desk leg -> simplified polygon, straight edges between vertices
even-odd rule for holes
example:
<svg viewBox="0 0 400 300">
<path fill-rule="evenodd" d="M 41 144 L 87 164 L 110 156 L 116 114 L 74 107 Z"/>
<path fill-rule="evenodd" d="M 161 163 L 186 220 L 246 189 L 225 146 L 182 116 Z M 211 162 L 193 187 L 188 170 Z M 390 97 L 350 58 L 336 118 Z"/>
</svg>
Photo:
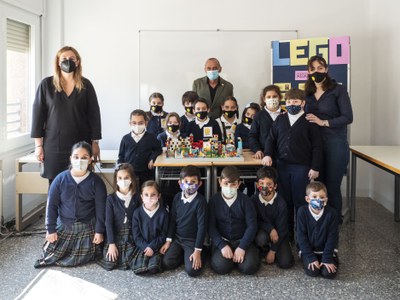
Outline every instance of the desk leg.
<svg viewBox="0 0 400 300">
<path fill-rule="evenodd" d="M 213 171 L 212 178 L 213 182 L 212 189 L 212 193 L 213 195 L 217 192 L 218 188 L 218 179 L 217 170 L 217 166 L 212 166 L 212 173 Z"/>
<path fill-rule="evenodd" d="M 19 232 L 23 229 L 22 218 L 22 194 L 17 193 L 16 196 L 16 220 L 15 218 L 16 226 L 16 231 Z"/>
<path fill-rule="evenodd" d="M 356 175 L 357 169 L 356 171 L 357 166 L 356 161 L 357 158 L 355 154 L 353 153 L 352 152 L 351 159 L 351 174 L 350 178 L 351 184 L 350 191 L 351 189 L 350 202 L 350 219 L 353 223 L 355 220 L 355 208 L 356 202 L 355 204 L 356 198 Z"/>
<path fill-rule="evenodd" d="M 400 198 L 400 175 L 396 174 L 398 175 L 395 175 L 395 183 L 394 208 L 394 218 L 396 222 L 400 222 L 400 202 L 399 204 Z"/>
<path fill-rule="evenodd" d="M 155 169 L 155 181 L 159 184 L 160 184 L 159 175 L 159 168 L 158 165 Z"/>
<path fill-rule="evenodd" d="M 211 167 L 206 167 L 206 185 L 206 199 L 208 203 L 211 197 L 212 184 L 212 180 Z"/>
</svg>

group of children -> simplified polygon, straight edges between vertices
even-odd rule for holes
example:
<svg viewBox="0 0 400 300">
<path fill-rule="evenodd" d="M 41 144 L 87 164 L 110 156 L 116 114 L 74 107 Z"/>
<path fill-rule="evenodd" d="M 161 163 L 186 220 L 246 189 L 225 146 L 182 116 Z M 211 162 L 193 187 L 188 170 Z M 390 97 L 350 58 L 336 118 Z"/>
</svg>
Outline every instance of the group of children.
<svg viewBox="0 0 400 300">
<path fill-rule="evenodd" d="M 324 184 L 312 180 L 317 179 L 322 160 L 321 139 L 318 127 L 305 119 L 304 111 L 305 99 L 304 91 L 293 89 L 285 93 L 287 113 L 281 110 L 281 94 L 278 86 L 270 85 L 263 90 L 260 105 L 252 102 L 245 108 L 239 122 L 239 109 L 237 101 L 233 96 L 227 97 L 221 107 L 220 117 L 215 120 L 209 117 L 209 103 L 194 92 L 186 92 L 181 99 L 186 113 L 181 117 L 176 113 L 167 113 L 163 110 L 164 98 L 160 93 L 154 93 L 149 97 L 150 111 L 134 110 L 130 115 L 131 132 L 122 138 L 118 156 L 118 165 L 114 177 L 115 193 L 106 198 L 104 185 L 89 169 L 91 157 L 90 145 L 82 142 L 74 146 L 71 156 L 71 169 L 61 173 L 50 186 L 46 218 L 47 235 L 42 258 L 36 262 L 35 267 L 50 265 L 74 266 L 96 259 L 101 266 L 108 270 L 116 268 L 126 269 L 131 268 L 137 274 L 158 272 L 175 268 L 183 263 L 189 276 L 199 276 L 208 255 L 213 270 L 219 274 L 229 273 L 236 264 L 243 274 L 254 274 L 259 268 L 261 256 L 270 264 L 275 262 L 280 268 L 290 268 L 294 263 L 291 246 L 296 229 L 296 243 L 307 275 L 314 276 L 320 274 L 327 278 L 333 278 L 337 274 L 338 216 L 327 204 L 327 192 Z M 200 170 L 194 166 L 186 166 L 181 170 L 179 184 L 180 190 L 170 202 L 162 203 L 161 196 L 164 192 L 154 180 L 153 165 L 168 138 L 174 139 L 193 135 L 194 141 L 206 140 L 217 134 L 220 140 L 240 137 L 244 148 L 250 148 L 265 166 L 257 172 L 256 193 L 254 193 L 254 182 L 246 182 L 247 194 L 240 192 L 240 171 L 235 167 L 231 166 L 223 168 L 219 181 L 221 191 L 208 200 L 198 191 L 202 183 Z"/>
</svg>

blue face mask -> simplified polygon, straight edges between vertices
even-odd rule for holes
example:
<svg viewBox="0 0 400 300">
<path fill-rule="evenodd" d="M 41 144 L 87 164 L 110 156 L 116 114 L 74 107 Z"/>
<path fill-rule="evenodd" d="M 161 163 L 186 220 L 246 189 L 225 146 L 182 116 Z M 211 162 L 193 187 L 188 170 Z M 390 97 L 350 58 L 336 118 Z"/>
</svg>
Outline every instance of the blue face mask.
<svg viewBox="0 0 400 300">
<path fill-rule="evenodd" d="M 290 106 L 286 106 L 286 108 L 289 114 L 294 115 L 298 114 L 301 110 L 302 109 L 301 105 L 288 105 Z"/>
<path fill-rule="evenodd" d="M 311 208 L 313 208 L 315 210 L 319 211 L 323 209 L 324 207 L 324 203 L 321 199 L 317 198 L 318 199 L 311 199 L 310 204 Z"/>
<path fill-rule="evenodd" d="M 212 71 L 207 71 L 207 76 L 209 79 L 210 80 L 216 80 L 219 76 L 219 71 L 217 70 L 210 70 Z"/>
</svg>

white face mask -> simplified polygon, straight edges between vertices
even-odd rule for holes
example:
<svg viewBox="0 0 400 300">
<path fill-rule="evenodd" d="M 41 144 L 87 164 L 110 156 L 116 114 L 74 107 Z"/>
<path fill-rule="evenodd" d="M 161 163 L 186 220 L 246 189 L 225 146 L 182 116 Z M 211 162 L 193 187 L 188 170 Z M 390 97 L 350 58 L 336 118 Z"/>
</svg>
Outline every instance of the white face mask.
<svg viewBox="0 0 400 300">
<path fill-rule="evenodd" d="M 89 160 L 87 159 L 71 159 L 71 165 L 73 170 L 80 171 L 86 171 L 88 167 L 89 163 Z"/>
<path fill-rule="evenodd" d="M 232 198 L 236 196 L 237 194 L 237 188 L 228 187 L 226 186 L 222 186 L 221 189 L 223 195 L 227 198 Z"/>
<path fill-rule="evenodd" d="M 266 105 L 269 110 L 274 110 L 278 108 L 279 106 L 279 99 L 277 98 L 269 98 L 271 99 L 266 99 L 265 101 Z"/>
<path fill-rule="evenodd" d="M 146 130 L 146 126 L 144 125 L 132 125 L 131 128 L 132 132 L 137 135 L 141 134 Z"/>
<path fill-rule="evenodd" d="M 131 180 L 119 180 L 118 179 L 117 184 L 120 189 L 125 189 L 129 187 L 130 187 L 131 183 Z"/>
</svg>

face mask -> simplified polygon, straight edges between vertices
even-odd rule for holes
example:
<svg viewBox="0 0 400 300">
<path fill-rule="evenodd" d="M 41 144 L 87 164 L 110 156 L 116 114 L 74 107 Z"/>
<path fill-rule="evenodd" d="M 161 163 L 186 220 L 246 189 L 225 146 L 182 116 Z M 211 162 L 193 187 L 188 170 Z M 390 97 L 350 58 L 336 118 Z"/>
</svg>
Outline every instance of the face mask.
<svg viewBox="0 0 400 300">
<path fill-rule="evenodd" d="M 72 159 L 71 162 L 72 169 L 78 171 L 86 171 L 88 167 L 89 161 L 88 159 Z"/>
<path fill-rule="evenodd" d="M 62 61 L 60 66 L 61 70 L 67 73 L 70 73 L 75 71 L 76 69 L 76 65 L 74 61 L 70 59 L 68 60 L 64 60 Z"/>
<path fill-rule="evenodd" d="M 207 76 L 209 80 L 216 80 L 219 76 L 219 71 L 217 70 L 210 70 L 212 71 L 207 71 Z"/>
<path fill-rule="evenodd" d="M 158 113 L 162 112 L 163 108 L 162 106 L 156 105 L 151 105 L 151 109 L 154 113 Z"/>
<path fill-rule="evenodd" d="M 258 189 L 261 195 L 265 197 L 268 196 L 270 196 L 273 192 L 273 187 L 265 187 L 259 186 Z"/>
<path fill-rule="evenodd" d="M 181 190 L 187 195 L 192 195 L 196 193 L 199 187 L 199 185 L 198 184 L 194 184 L 182 183 L 180 185 Z"/>
<path fill-rule="evenodd" d="M 169 131 L 174 133 L 178 131 L 180 127 L 179 125 L 167 125 L 167 128 Z"/>
<path fill-rule="evenodd" d="M 253 119 L 248 117 L 246 117 L 243 119 L 243 123 L 246 124 L 251 125 L 253 121 Z"/>
<path fill-rule="evenodd" d="M 158 202 L 158 198 L 156 197 L 143 197 L 142 195 L 142 200 L 144 204 L 148 207 L 152 207 L 153 206 Z"/>
<path fill-rule="evenodd" d="M 117 184 L 120 189 L 125 189 L 129 187 L 130 187 L 131 183 L 131 180 L 119 180 L 118 179 Z"/>
<path fill-rule="evenodd" d="M 141 134 L 145 131 L 146 127 L 145 125 L 132 125 L 131 128 L 132 132 L 137 135 Z"/>
<path fill-rule="evenodd" d="M 187 113 L 192 114 L 193 114 L 193 107 L 186 107 L 185 110 Z"/>
<path fill-rule="evenodd" d="M 202 111 L 200 112 L 196 112 L 196 117 L 201 120 L 205 119 L 208 115 L 208 112 L 206 111 Z"/>
<path fill-rule="evenodd" d="M 290 106 L 286 106 L 286 108 L 289 114 L 294 115 L 298 114 L 301 110 L 302 109 L 301 105 L 288 105 Z"/>
<path fill-rule="evenodd" d="M 222 194 L 227 198 L 232 198 L 236 196 L 237 194 L 237 188 L 233 188 L 224 186 L 222 187 L 221 188 Z"/>
<path fill-rule="evenodd" d="M 223 112 L 225 116 L 225 117 L 230 118 L 231 118 L 238 112 L 236 111 L 225 111 Z"/>
<path fill-rule="evenodd" d="M 315 82 L 317 83 L 321 83 L 326 77 L 327 73 L 315 72 L 311 74 L 309 74 L 309 78 Z"/>
<path fill-rule="evenodd" d="M 324 202 L 320 199 L 311 199 L 310 204 L 311 208 L 313 208 L 315 210 L 319 211 L 323 209 L 324 207 Z"/>
<path fill-rule="evenodd" d="M 274 110 L 278 108 L 279 106 L 279 99 L 277 98 L 270 98 L 265 100 L 266 105 L 269 110 Z"/>
</svg>

